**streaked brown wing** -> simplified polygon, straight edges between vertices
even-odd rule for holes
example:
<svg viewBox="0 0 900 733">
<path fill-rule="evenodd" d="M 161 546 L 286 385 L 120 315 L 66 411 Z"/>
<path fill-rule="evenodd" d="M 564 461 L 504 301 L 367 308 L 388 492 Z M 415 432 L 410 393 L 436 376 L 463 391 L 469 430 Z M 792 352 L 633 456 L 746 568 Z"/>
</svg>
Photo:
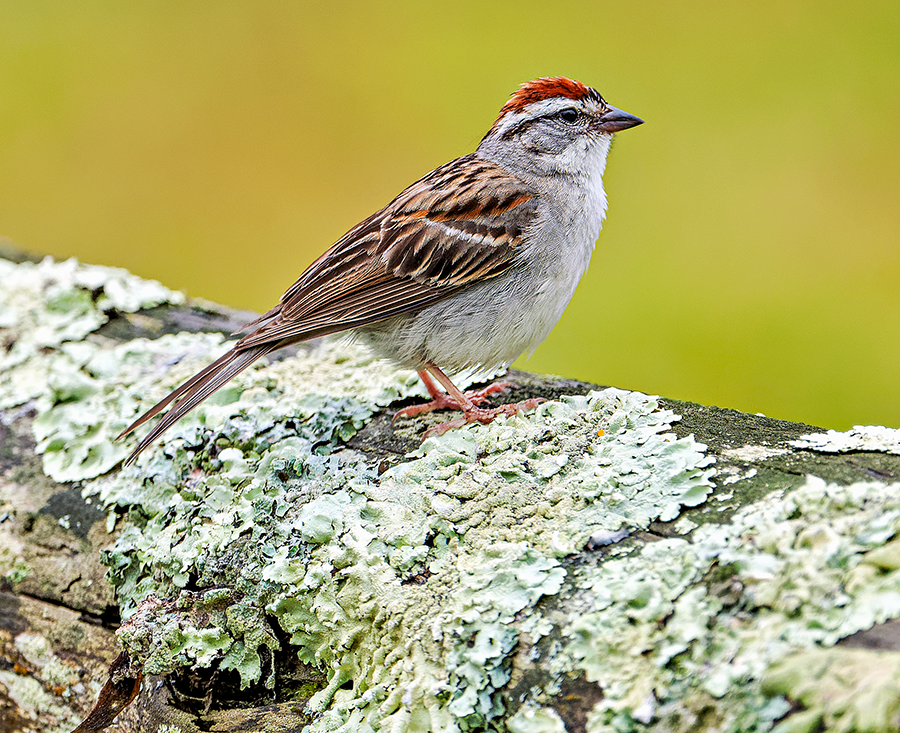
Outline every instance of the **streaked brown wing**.
<svg viewBox="0 0 900 733">
<path fill-rule="evenodd" d="M 133 422 L 119 437 L 126 435 L 168 407 L 168 411 L 126 459 L 128 463 L 193 408 L 260 357 L 288 344 L 371 323 L 425 306 L 458 291 L 470 283 L 499 275 L 513 262 L 524 231 L 533 221 L 537 211 L 532 196 L 521 182 L 471 154 L 440 167 L 405 190 L 386 207 L 358 225 L 313 263 L 282 297 L 280 304 L 249 326 L 259 327 L 236 343 L 231 350 L 184 383 Z"/>
<path fill-rule="evenodd" d="M 281 345 L 364 325 L 419 308 L 451 295 L 470 283 L 497 276 L 512 263 L 525 228 L 534 220 L 536 206 L 524 183 L 489 163 L 470 154 L 436 169 L 405 190 L 386 207 L 358 225 L 313 263 L 282 297 L 280 304 L 256 321 L 261 326 L 235 344 L 238 350 L 272 343 Z"/>
</svg>

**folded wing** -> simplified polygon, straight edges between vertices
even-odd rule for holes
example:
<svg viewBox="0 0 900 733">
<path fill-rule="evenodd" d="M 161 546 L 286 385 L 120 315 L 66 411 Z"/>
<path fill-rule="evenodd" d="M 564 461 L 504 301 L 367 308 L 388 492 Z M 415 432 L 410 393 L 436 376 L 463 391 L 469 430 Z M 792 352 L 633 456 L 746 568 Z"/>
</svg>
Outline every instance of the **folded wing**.
<svg viewBox="0 0 900 733">
<path fill-rule="evenodd" d="M 120 437 L 125 436 L 171 405 L 159 423 L 140 441 L 125 463 L 129 463 L 174 423 L 261 356 L 294 343 L 369 324 L 421 308 L 449 296 L 470 285 L 494 277 L 506 270 L 518 255 L 523 233 L 536 218 L 534 197 L 520 180 L 487 161 L 470 154 L 439 167 L 406 189 L 386 207 L 359 224 L 316 260 L 284 294 L 276 307 L 242 329 L 256 328 L 237 342 L 231 350 L 184 383 L 127 427 Z"/>
</svg>

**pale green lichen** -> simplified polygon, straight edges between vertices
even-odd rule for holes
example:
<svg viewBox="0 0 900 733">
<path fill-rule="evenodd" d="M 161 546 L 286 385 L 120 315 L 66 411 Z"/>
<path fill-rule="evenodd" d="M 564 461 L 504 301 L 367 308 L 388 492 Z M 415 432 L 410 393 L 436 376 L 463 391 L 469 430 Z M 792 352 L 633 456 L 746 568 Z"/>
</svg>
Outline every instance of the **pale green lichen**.
<svg viewBox="0 0 900 733">
<path fill-rule="evenodd" d="M 767 697 L 758 682 L 779 661 L 900 613 L 897 485 L 873 484 L 838 487 L 813 480 L 785 496 L 779 492 L 737 513 L 726 526 L 679 524 L 692 540 L 668 539 L 635 550 L 611 545 L 603 562 L 570 563 L 587 547 L 620 540 L 655 520 L 674 520 L 683 506 L 697 506 L 710 494 L 713 471 L 703 445 L 669 433 L 676 416 L 648 396 L 613 389 L 547 403 L 529 414 L 436 437 L 384 473 L 368 455 L 341 447 L 381 405 L 422 391 L 412 372 L 397 372 L 354 345 L 337 340 L 274 365 L 252 367 L 188 416 L 131 468 L 103 476 L 128 450 L 109 441 L 129 420 L 228 347 L 219 336 L 183 334 L 116 346 L 76 340 L 102 323 L 104 283 L 26 272 L 49 286 L 32 287 L 34 314 L 20 304 L 2 312 L 0 327 L 22 339 L 31 356 L 14 355 L 0 379 L 0 405 L 35 399 L 37 436 L 48 472 L 61 480 L 88 479 L 85 495 L 98 495 L 123 530 L 105 556 L 126 617 L 121 640 L 148 672 L 169 673 L 185 666 L 214 665 L 238 671 L 242 684 L 272 683 L 277 624 L 301 659 L 324 671 L 328 680 L 308 704 L 319 715 L 308 731 L 446 731 L 499 729 L 559 732 L 563 721 L 549 705 L 561 681 L 580 675 L 602 685 L 603 698 L 588 715 L 589 731 L 686 730 L 711 715 L 722 730 L 765 730 L 789 709 L 782 696 Z M 530 647 L 552 680 L 513 714 L 502 695 L 523 647 Z M 28 331 L 46 315 L 50 329 L 45 348 Z M 114 285 L 106 297 L 130 308 Z"/>
<path fill-rule="evenodd" d="M 12 567 L 3 575 L 8 579 L 10 583 L 16 584 L 21 582 L 30 576 L 33 572 L 30 566 L 22 560 L 17 557 L 13 562 Z M 3 549 L 6 551 L 7 547 Z"/>
<path fill-rule="evenodd" d="M 79 671 L 75 666 L 61 659 L 54 653 L 51 643 L 41 634 L 24 632 L 17 635 L 13 641 L 16 650 L 27 664 L 31 671 L 27 673 L 0 670 L 0 683 L 19 708 L 22 714 L 33 718 L 42 731 L 50 733 L 66 733 L 79 723 L 70 708 L 59 700 L 71 695 L 71 687 L 80 685 Z M 99 691 L 99 684 L 94 691 Z"/>
<path fill-rule="evenodd" d="M 80 721 L 68 707 L 59 703 L 55 696 L 45 690 L 40 681 L 32 677 L 5 670 L 0 670 L 0 684 L 4 687 L 5 691 L 26 718 L 31 718 L 43 733 L 68 733 L 74 729 Z"/>
<path fill-rule="evenodd" d="M 48 258 L 37 264 L 0 261 L 0 332 L 8 348 L 0 354 L 0 409 L 18 406 L 34 400 L 39 415 L 34 424 L 38 452 L 43 454 L 46 474 L 60 481 L 94 477 L 109 470 L 126 455 L 123 446 L 112 443 L 109 424 L 102 419 L 118 404 L 115 393 L 102 379 L 104 365 L 109 366 L 119 356 L 84 338 L 107 321 L 109 310 L 130 312 L 164 303 L 181 303 L 185 296 L 118 269 L 83 265 L 72 259 L 61 263 Z"/>
<path fill-rule="evenodd" d="M 818 433 L 806 435 L 790 443 L 796 447 L 831 453 L 861 451 L 873 451 L 900 455 L 900 429 L 891 428 L 880 426 L 856 426 L 850 430 L 845 432 L 830 430 L 824 433 Z"/>
<path fill-rule="evenodd" d="M 527 704 L 522 706 L 516 713 L 505 722 L 510 733 L 566 733 L 566 728 L 561 718 L 552 708 L 542 708 Z"/>
<path fill-rule="evenodd" d="M 871 733 L 894 733 L 900 724 L 900 653 L 839 649 L 827 649 L 804 652 L 788 656 L 768 671 L 762 683 L 763 692 L 771 696 L 783 695 L 803 705 L 806 709 L 791 716 L 776 727 L 772 733 L 812 733 L 821 730 L 857 731 Z"/>
<path fill-rule="evenodd" d="M 123 644 L 141 663 L 145 674 L 165 674 L 181 667 L 207 667 L 216 662 L 221 670 L 237 670 L 242 680 L 259 680 L 262 674 L 261 650 L 278 651 L 280 645 L 261 610 L 248 604 L 238 604 L 229 590 L 214 589 L 201 593 L 181 592 L 176 603 L 161 600 L 152 595 L 143 600 L 138 610 L 118 632 Z M 274 682 L 274 669 L 270 663 L 266 672 L 266 683 L 271 687 Z"/>
<path fill-rule="evenodd" d="M 122 629 L 123 643 L 154 673 L 217 661 L 238 671 L 243 684 L 272 681 L 267 613 L 287 633 L 302 659 L 330 671 L 327 685 L 310 703 L 322 713 L 316 728 L 355 731 L 361 726 L 460 729 L 479 729 L 503 712 L 497 692 L 508 680 L 513 650 L 523 632 L 536 640 L 551 627 L 532 611 L 540 601 L 559 592 L 565 573 L 560 561 L 602 530 L 643 528 L 654 519 L 675 517 L 680 506 L 700 503 L 711 489 L 711 460 L 692 438 L 677 440 L 668 430 L 677 417 L 644 395 L 613 390 L 546 404 L 530 415 L 469 428 L 427 441 L 418 453 L 384 474 L 361 452 L 337 449 L 380 405 L 421 391 L 414 374 L 385 367 L 359 346 L 337 341 L 277 364 L 250 369 L 185 418 L 134 466 L 86 484 L 85 495 L 99 494 L 105 506 L 127 512 L 125 527 L 105 556 L 126 617 L 139 611 Z M 89 341 L 68 343 L 102 323 L 102 309 L 70 280 L 63 290 L 71 315 L 52 346 L 47 379 L 38 395 L 35 430 L 48 472 L 60 480 L 86 479 L 105 472 L 128 450 L 110 441 L 128 420 L 227 347 L 218 336 L 185 334 L 109 347 Z M 230 600 L 200 598 L 189 587 L 227 586 Z M 213 440 L 219 448 L 212 465 L 201 449 Z M 424 585 L 401 582 L 418 575 L 429 579 Z M 153 597 L 169 598 L 174 605 L 154 606 Z"/>
<path fill-rule="evenodd" d="M 64 690 L 61 694 L 66 694 L 69 687 L 79 684 L 78 670 L 55 655 L 49 641 L 43 635 L 25 632 L 17 635 L 14 640 L 16 648 L 22 656 L 26 660 L 36 669 L 40 679 L 47 686 Z"/>
<path fill-rule="evenodd" d="M 810 476 L 803 486 L 783 496 L 780 492 L 737 512 L 729 525 L 705 525 L 695 530 L 690 540 L 670 539 L 648 545 L 632 556 L 613 559 L 579 574 L 576 584 L 584 604 L 592 610 L 573 621 L 562 633 L 568 640 L 555 664 L 567 667 L 566 657 L 603 688 L 604 700 L 596 706 L 588 730 L 597 733 L 644 730 L 633 714 L 650 697 L 656 696 L 657 722 L 666 731 L 682 730 L 684 701 L 701 692 L 707 695 L 724 722 L 722 729 L 737 730 L 750 712 L 758 720 L 762 710 L 773 710 L 758 686 L 768 667 L 794 652 L 833 644 L 840 638 L 900 615 L 900 575 L 891 552 L 885 560 L 884 543 L 900 530 L 900 484 L 860 483 L 841 487 Z"/>
<path fill-rule="evenodd" d="M 144 280 L 120 269 L 83 265 L 72 259 L 62 262 L 47 258 L 38 264 L 28 263 L 14 264 L 0 258 L 0 330 L 8 347 L 0 356 L 0 408 L 16 406 L 38 397 L 46 396 L 51 377 L 56 375 L 54 351 L 66 343 L 77 343 L 108 320 L 107 312 L 113 310 L 131 312 L 161 304 L 183 302 L 183 295 L 165 288 L 156 282 Z"/>
<path fill-rule="evenodd" d="M 476 730 L 504 713 L 497 692 L 508 682 L 513 651 L 523 633 L 536 640 L 551 628 L 533 610 L 542 599 L 558 594 L 566 574 L 560 562 L 602 529 L 640 528 L 657 518 L 673 516 L 680 505 L 700 503 L 711 489 L 711 460 L 691 437 L 679 440 L 667 430 L 677 417 L 646 396 L 613 389 L 545 404 L 529 415 L 457 431 L 427 441 L 420 450 L 381 475 L 369 458 L 353 450 L 335 450 L 335 426 L 349 423 L 359 406 L 336 382 L 331 396 L 269 398 L 262 390 L 250 404 L 260 425 L 270 426 L 290 402 L 295 435 L 268 445 L 250 438 L 219 453 L 216 473 L 197 475 L 188 441 L 177 434 L 163 451 L 155 450 L 138 466 L 90 485 L 108 503 L 131 508 L 132 521 L 106 555 L 126 614 L 147 596 L 189 597 L 178 588 L 226 583 L 234 594 L 231 612 L 267 610 L 290 638 L 302 660 L 330 669 L 328 684 L 309 703 L 322 714 L 314 729 L 356 731 L 363 724 L 376 728 Z M 225 655 L 239 642 L 244 650 L 266 639 L 238 639 L 231 630 L 186 634 L 184 619 L 169 624 L 129 623 L 152 635 L 137 643 L 129 630 L 122 641 L 158 673 Z M 315 370 L 328 370 L 337 353 L 344 362 L 356 347 L 342 344 L 320 352 Z M 272 672 L 245 665 L 237 668 L 245 685 Z M 209 424 L 202 412 L 182 430 L 185 435 Z M 134 485 L 142 475 L 146 494 L 136 495 Z M 402 581 L 420 575 L 429 579 L 422 585 Z"/>
<path fill-rule="evenodd" d="M 47 474 L 62 482 L 103 475 L 130 453 L 130 443 L 114 442 L 115 436 L 138 414 L 231 346 L 219 334 L 176 334 L 149 341 L 141 339 L 105 349 L 91 343 L 63 344 L 56 355 L 45 396 L 38 400 L 39 415 L 34 422 L 34 432 Z M 180 421 L 165 437 L 166 451 L 172 452 L 185 443 L 192 445 L 208 437 L 244 445 L 247 441 L 258 451 L 285 436 L 306 430 L 301 424 L 296 431 L 284 423 L 298 424 L 315 414 L 317 426 L 333 423 L 329 440 L 346 439 L 353 435 L 380 405 L 421 392 L 414 373 L 391 370 L 364 350 L 337 339 L 323 345 L 315 356 L 303 351 L 290 360 L 264 367 L 262 363 L 250 368 Z M 164 453 L 151 461 L 166 460 Z"/>
</svg>

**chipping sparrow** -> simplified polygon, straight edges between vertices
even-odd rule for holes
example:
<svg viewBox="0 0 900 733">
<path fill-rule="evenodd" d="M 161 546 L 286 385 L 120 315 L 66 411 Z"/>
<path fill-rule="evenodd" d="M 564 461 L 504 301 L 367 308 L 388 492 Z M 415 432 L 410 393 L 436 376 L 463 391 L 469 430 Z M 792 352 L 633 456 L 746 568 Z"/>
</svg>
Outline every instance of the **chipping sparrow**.
<svg viewBox="0 0 900 733">
<path fill-rule="evenodd" d="M 436 432 L 533 407 L 538 399 L 489 409 L 477 406 L 498 386 L 463 394 L 446 375 L 466 368 L 506 366 L 545 339 L 562 314 L 590 260 L 608 204 L 601 179 L 613 133 L 641 124 L 643 120 L 608 105 L 596 90 L 564 77 L 540 78 L 523 84 L 511 97 L 475 151 L 443 165 L 412 184 L 384 208 L 357 225 L 308 267 L 273 309 L 244 328 L 256 327 L 224 355 L 172 392 L 123 431 L 122 437 L 171 405 L 169 411 L 131 453 L 128 463 L 181 417 L 261 356 L 288 345 L 346 329 L 399 367 L 417 369 L 434 401 L 398 412 L 404 417 L 447 406 L 462 410 L 463 417 L 437 427 Z M 448 391 L 441 394 L 430 375 Z"/>
</svg>

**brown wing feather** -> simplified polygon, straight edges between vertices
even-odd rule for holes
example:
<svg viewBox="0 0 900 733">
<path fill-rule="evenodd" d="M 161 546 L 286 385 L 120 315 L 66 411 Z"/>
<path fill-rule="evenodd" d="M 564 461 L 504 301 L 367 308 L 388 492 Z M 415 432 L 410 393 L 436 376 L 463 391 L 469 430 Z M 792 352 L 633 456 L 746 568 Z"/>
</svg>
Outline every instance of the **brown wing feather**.
<svg viewBox="0 0 900 733">
<path fill-rule="evenodd" d="M 406 189 L 386 207 L 358 225 L 316 260 L 284 294 L 279 304 L 256 322 L 264 324 L 240 342 L 244 347 L 280 338 L 306 338 L 307 317 L 319 322 L 323 313 L 334 319 L 335 331 L 375 322 L 404 311 L 413 310 L 447 296 L 468 283 L 497 275 L 513 262 L 523 230 L 535 217 L 535 203 L 522 182 L 488 161 L 469 155 L 439 167 Z M 395 303 L 400 299 L 406 304 L 399 312 Z M 371 297 L 374 290 L 381 298 L 380 303 Z"/>
<path fill-rule="evenodd" d="M 397 196 L 388 206 L 357 225 L 307 268 L 282 297 L 277 306 L 244 328 L 258 327 L 235 344 L 234 349 L 183 384 L 121 433 L 125 435 L 171 405 L 169 412 L 128 458 L 128 462 L 191 409 L 262 355 L 289 344 L 372 323 L 429 305 L 454 293 L 468 285 L 500 274 L 513 263 L 523 231 L 535 218 L 535 202 L 523 183 L 488 161 L 469 155 L 435 169 Z"/>
</svg>

